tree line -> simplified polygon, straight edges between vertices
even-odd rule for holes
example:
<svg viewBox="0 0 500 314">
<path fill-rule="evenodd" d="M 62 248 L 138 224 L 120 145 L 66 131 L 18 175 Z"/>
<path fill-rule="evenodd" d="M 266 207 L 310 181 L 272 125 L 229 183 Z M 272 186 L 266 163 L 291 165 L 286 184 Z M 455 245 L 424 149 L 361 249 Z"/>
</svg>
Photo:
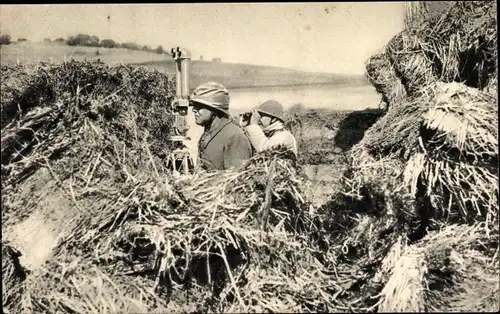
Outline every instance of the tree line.
<svg viewBox="0 0 500 314">
<path fill-rule="evenodd" d="M 73 46 L 101 47 L 106 48 L 123 48 L 132 50 L 145 51 L 161 54 L 167 53 L 161 45 L 160 45 L 155 48 L 153 48 L 147 45 L 140 45 L 134 42 L 130 42 L 120 43 L 114 40 L 110 39 L 100 39 L 99 37 L 86 34 L 78 34 L 74 36 L 70 36 L 66 39 L 60 37 L 53 40 L 49 38 L 45 38 L 43 42 L 50 42 L 65 43 L 66 45 Z M 6 34 L 2 34 L 4 35 L 0 35 L 0 45 L 7 45 L 12 43 L 11 36 Z M 17 41 L 19 42 L 26 41 L 26 38 L 19 38 Z"/>
<path fill-rule="evenodd" d="M 133 50 L 139 50 L 152 52 L 160 54 L 166 53 L 166 52 L 161 45 L 155 48 L 150 47 L 147 45 L 139 45 L 134 42 L 129 42 L 119 43 L 114 40 L 110 39 L 99 39 L 99 37 L 85 34 L 78 34 L 78 35 L 67 37 L 69 38 L 65 41 L 67 45 L 72 46 L 88 46 L 92 47 L 115 48 L 123 48 Z"/>
</svg>

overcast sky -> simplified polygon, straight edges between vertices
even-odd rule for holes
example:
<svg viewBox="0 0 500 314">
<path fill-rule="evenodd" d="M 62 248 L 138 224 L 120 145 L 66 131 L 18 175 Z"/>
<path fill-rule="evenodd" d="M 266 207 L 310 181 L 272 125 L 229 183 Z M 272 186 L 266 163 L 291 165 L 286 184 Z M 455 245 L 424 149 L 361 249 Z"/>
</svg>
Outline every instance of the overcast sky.
<svg viewBox="0 0 500 314">
<path fill-rule="evenodd" d="M 161 45 L 166 49 L 179 45 L 188 48 L 197 60 L 202 54 L 206 61 L 219 56 L 223 61 L 270 65 L 326 72 L 360 74 L 364 73 L 364 61 L 381 48 L 403 27 L 404 11 L 404 2 L 357 2 L 321 3 L 285 3 L 149 4 L 81 4 L 59 5 L 0 5 L 0 30 L 2 34 L 10 34 L 14 41 L 21 36 L 33 41 L 40 41 L 46 38 L 66 37 L 80 33 L 95 35 L 101 39 L 108 38 L 121 42 L 134 42 L 155 47 Z"/>
</svg>

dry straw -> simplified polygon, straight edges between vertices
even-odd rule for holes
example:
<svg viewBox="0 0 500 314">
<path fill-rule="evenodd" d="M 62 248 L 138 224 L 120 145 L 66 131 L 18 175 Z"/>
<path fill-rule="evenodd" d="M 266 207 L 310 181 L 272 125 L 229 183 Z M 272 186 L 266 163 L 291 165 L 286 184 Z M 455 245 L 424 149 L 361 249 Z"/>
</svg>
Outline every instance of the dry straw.
<svg viewBox="0 0 500 314">
<path fill-rule="evenodd" d="M 387 57 L 386 53 L 377 53 L 368 59 L 366 63 L 366 75 L 371 83 L 382 96 L 382 100 L 389 105 L 394 105 L 400 103 L 406 95 L 406 91 L 389 60 Z"/>
<path fill-rule="evenodd" d="M 441 14 L 412 20 L 406 24 L 406 31 L 413 37 L 418 39 L 420 45 L 433 62 L 433 66 L 440 80 L 445 82 L 460 81 L 466 81 L 469 86 L 483 88 L 491 78 L 496 69 L 497 42 L 496 17 L 496 1 L 455 1 Z"/>
<path fill-rule="evenodd" d="M 496 221 L 498 214 L 498 109 L 494 99 L 491 95 L 457 83 L 437 84 L 435 97 L 430 100 L 432 105 L 423 116 L 423 127 L 420 134 L 420 152 L 412 156 L 405 169 L 405 182 L 411 187 L 412 193 L 417 193 L 417 182 L 420 177 L 425 180 L 427 188 L 426 194 L 430 196 L 437 209 L 442 209 L 444 214 L 453 219 L 461 218 L 466 220 L 475 219 L 485 219 L 489 221 Z"/>
<path fill-rule="evenodd" d="M 394 67 L 403 84 L 408 95 L 415 95 L 419 93 L 420 89 L 436 81 L 439 77 L 435 72 L 433 65 L 433 61 L 426 53 L 426 48 L 417 37 L 410 34 L 405 30 L 393 37 L 386 47 L 385 51 L 391 63 Z"/>
<path fill-rule="evenodd" d="M 5 312 L 9 312 L 15 304 L 19 303 L 23 292 L 22 288 L 22 284 L 28 274 L 28 270 L 23 267 L 20 262 L 19 259 L 22 253 L 8 243 L 2 240 L 2 306 Z M 15 311 L 11 312 L 15 314 Z"/>
<path fill-rule="evenodd" d="M 25 79 L 25 84 L 15 85 L 18 79 L 29 67 L 25 65 L 10 69 L 10 76 L 2 77 L 2 83 L 11 84 L 11 98 L 2 99 L 2 195 L 5 199 L 2 213 L 3 223 L 12 223 L 29 215 L 39 204 L 32 202 L 32 195 L 21 192 L 23 187 L 40 180 L 40 168 L 48 169 L 54 181 L 58 183 L 52 192 L 54 196 L 62 192 L 70 198 L 76 211 L 84 206 L 89 195 L 95 196 L 94 202 L 102 196 L 107 196 L 105 191 L 110 181 L 131 181 L 136 173 L 153 167 L 152 161 L 159 152 L 167 150 L 166 139 L 169 124 L 168 109 L 164 106 L 172 95 L 167 92 L 171 83 L 166 76 L 159 73 L 123 66 L 112 68 L 96 63 L 71 61 L 60 65 L 40 63 L 34 65 Z M 10 209 L 18 203 L 30 204 L 17 209 L 14 214 Z M 90 184 L 100 181 L 100 189 Z M 79 187 L 83 187 L 79 194 L 74 191 Z M 51 97 L 42 97 L 48 91 Z M 145 142 L 149 142 L 148 147 L 143 146 Z M 121 174 L 117 169 L 124 170 Z"/>
<path fill-rule="evenodd" d="M 389 156 L 393 156 L 397 158 L 402 158 L 403 161 L 407 160 L 416 150 L 418 146 L 418 140 L 420 125 L 422 121 L 422 114 L 428 110 L 428 104 L 425 98 L 430 96 L 424 96 L 421 98 L 407 98 L 400 104 L 393 107 L 369 129 L 366 131 L 362 142 L 364 146 L 377 160 Z M 426 87 L 425 92 L 433 92 Z"/>
<path fill-rule="evenodd" d="M 325 267 L 320 263 L 297 263 L 301 258 L 314 262 L 313 253 L 317 251 L 309 233 L 315 233 L 316 226 L 308 215 L 307 206 L 301 194 L 301 183 L 288 159 L 256 156 L 239 171 L 226 171 L 214 173 L 200 172 L 191 177 L 166 180 L 161 177 L 145 181 L 140 179 L 121 188 L 121 197 L 105 206 L 87 211 L 76 217 L 73 226 L 67 233 L 54 253 L 60 260 L 67 256 L 80 256 L 97 262 L 103 270 L 138 276 L 148 273 L 148 280 L 154 282 L 157 289 L 171 285 L 184 290 L 190 285 L 211 287 L 210 305 L 202 300 L 197 300 L 202 307 L 216 306 L 215 310 L 247 309 L 256 306 L 250 302 L 258 296 L 244 296 L 252 291 L 244 287 L 255 268 L 273 266 L 268 270 L 283 281 L 287 277 L 288 293 L 278 298 L 292 298 L 296 304 L 287 304 L 289 310 L 297 306 L 303 311 L 313 311 L 320 306 L 335 307 L 334 298 L 326 291 L 331 285 L 329 277 L 324 277 L 325 283 L 317 287 L 318 274 Z M 273 310 L 272 301 L 277 295 L 268 295 L 269 299 L 258 299 Z M 316 301 L 321 295 L 330 297 L 322 302 Z M 274 166 L 275 172 L 270 185 L 268 180 Z M 262 279 L 274 282 L 271 277 Z M 311 293 L 317 296 L 303 297 Z M 271 198 L 266 203 L 266 195 Z"/>
<path fill-rule="evenodd" d="M 498 228 L 494 234 L 486 235 L 482 226 L 448 225 L 439 230 L 428 235 L 417 244 L 407 247 L 392 272 L 391 277 L 382 291 L 382 300 L 378 308 L 381 312 L 404 311 L 427 312 L 425 311 L 478 311 L 482 310 L 491 311 L 498 310 L 498 268 L 494 268 L 499 262 L 490 246 L 498 247 Z M 478 301 L 475 288 L 482 288 L 482 295 Z"/>
<path fill-rule="evenodd" d="M 403 256 L 398 259 L 393 268 L 391 277 L 387 282 L 382 291 L 383 300 L 378 307 L 378 311 L 383 312 L 425 312 L 425 297 L 424 299 L 425 287 L 423 284 L 427 270 L 427 266 L 423 258 L 422 253 L 418 250 L 412 251 L 413 247 L 409 247 L 405 252 Z"/>
<path fill-rule="evenodd" d="M 59 262 L 54 260 L 46 264 L 44 268 L 38 270 L 24 282 L 24 292 L 23 299 L 16 309 L 16 313 L 139 313 L 148 313 L 153 310 L 166 312 L 174 310 L 166 307 L 166 302 L 154 294 L 152 287 L 148 287 L 145 281 L 141 282 L 133 278 L 117 274 L 116 276 L 102 271 L 97 267 L 83 260 L 74 259 L 70 262 Z"/>
<path fill-rule="evenodd" d="M 431 130 L 436 130 L 434 145 L 448 145 L 465 153 L 474 154 L 485 159 L 489 156 L 493 156 L 498 155 L 498 107 L 493 96 L 473 88 L 468 87 L 463 84 L 456 83 L 442 84 L 436 85 L 436 97 L 432 100 L 433 106 L 424 116 L 424 126 Z"/>
</svg>

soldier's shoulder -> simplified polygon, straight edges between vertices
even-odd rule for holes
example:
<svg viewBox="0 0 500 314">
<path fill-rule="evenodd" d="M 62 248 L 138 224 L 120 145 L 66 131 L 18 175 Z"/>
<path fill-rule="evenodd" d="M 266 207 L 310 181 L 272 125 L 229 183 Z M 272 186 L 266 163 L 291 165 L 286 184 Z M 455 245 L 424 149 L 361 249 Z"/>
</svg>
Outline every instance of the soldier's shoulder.
<svg viewBox="0 0 500 314">
<path fill-rule="evenodd" d="M 239 131 L 243 132 L 243 130 L 235 121 L 231 121 L 226 127 L 227 130 L 234 131 Z"/>
<path fill-rule="evenodd" d="M 244 136 L 246 137 L 244 129 L 234 122 L 230 122 L 225 128 L 226 133 L 229 135 L 236 136 Z"/>
</svg>

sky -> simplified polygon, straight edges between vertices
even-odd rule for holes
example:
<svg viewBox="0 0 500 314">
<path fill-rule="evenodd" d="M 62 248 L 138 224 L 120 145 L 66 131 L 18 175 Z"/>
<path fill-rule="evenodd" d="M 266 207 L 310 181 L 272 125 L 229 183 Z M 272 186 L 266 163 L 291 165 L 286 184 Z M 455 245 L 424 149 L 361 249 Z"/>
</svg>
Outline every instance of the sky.
<svg viewBox="0 0 500 314">
<path fill-rule="evenodd" d="M 195 61 L 202 55 L 206 61 L 218 56 L 223 61 L 277 66 L 312 71 L 353 74 L 362 74 L 365 70 L 364 63 L 374 53 L 380 50 L 397 33 L 403 28 L 404 14 L 404 2 L 325 2 L 269 3 L 148 4 L 96 4 L 0 5 L 0 33 L 9 35 L 15 40 L 21 36 L 31 41 L 41 41 L 45 38 L 67 37 L 81 33 L 97 36 L 101 39 L 109 38 L 119 42 L 132 42 L 153 47 L 160 45 L 165 49 L 180 45 L 190 50 Z"/>
</svg>

